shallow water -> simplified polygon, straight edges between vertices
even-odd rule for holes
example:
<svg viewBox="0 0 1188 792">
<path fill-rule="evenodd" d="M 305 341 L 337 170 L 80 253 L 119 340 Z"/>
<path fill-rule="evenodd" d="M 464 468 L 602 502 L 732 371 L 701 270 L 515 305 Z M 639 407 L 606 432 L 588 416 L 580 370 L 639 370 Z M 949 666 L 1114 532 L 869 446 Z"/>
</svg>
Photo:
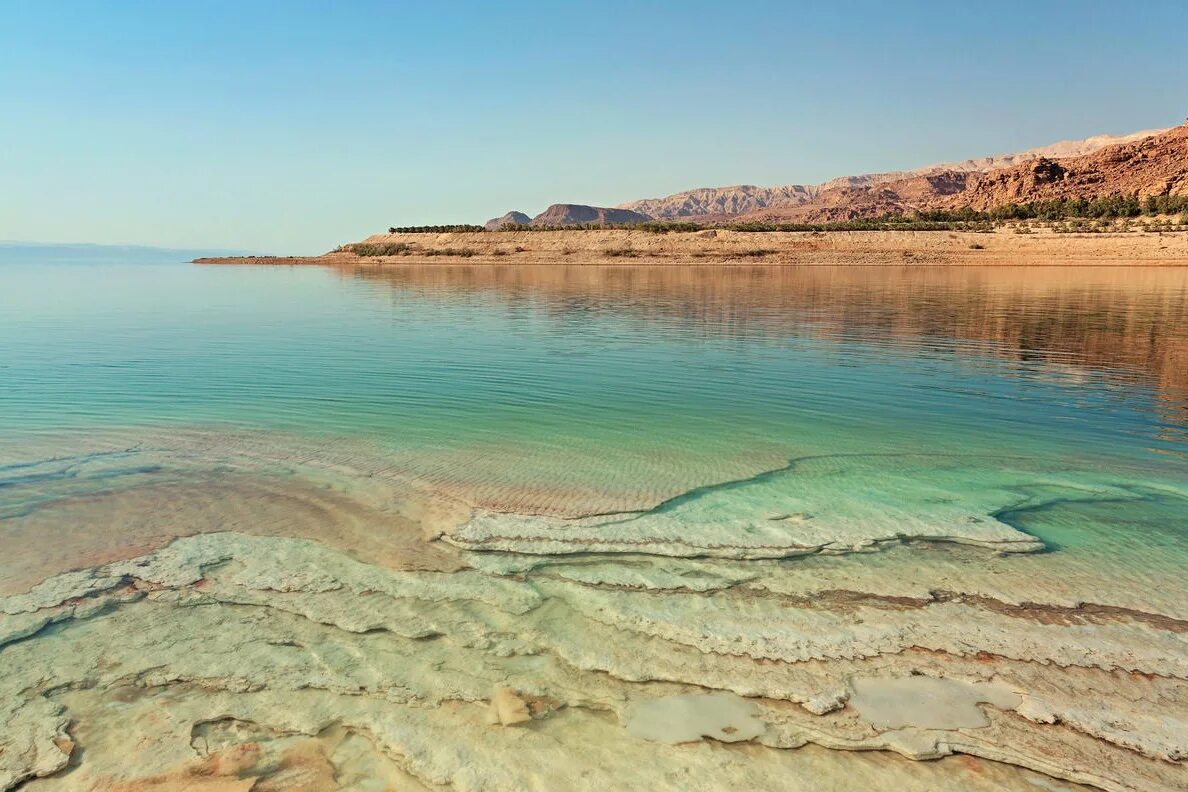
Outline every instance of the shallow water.
<svg viewBox="0 0 1188 792">
<path fill-rule="evenodd" d="M 172 428 L 248 429 L 369 443 L 409 475 L 500 510 L 571 515 L 651 507 L 688 490 L 742 479 L 810 457 L 856 458 L 886 477 L 911 458 L 911 481 L 922 483 L 921 456 L 964 460 L 960 490 L 1015 466 L 1092 477 L 1103 485 L 1177 487 L 1188 477 L 1188 273 L 1178 269 L 1011 269 L 679 267 L 412 267 L 334 271 L 317 267 L 2 264 L 0 432 L 10 450 L 31 437 Z M 764 489 L 779 497 L 786 488 L 771 480 L 719 495 L 742 509 Z M 900 507 L 919 510 L 929 494 L 892 480 Z"/>
<path fill-rule="evenodd" d="M 534 597 L 591 617 L 582 597 L 600 597 L 598 623 L 698 646 L 681 617 L 719 626 L 712 640 L 739 628 L 738 652 L 759 658 L 738 609 L 717 615 L 714 597 L 687 594 L 750 588 L 794 598 L 847 590 L 903 603 L 932 595 L 943 608 L 960 608 L 952 592 L 1008 605 L 1107 606 L 1160 630 L 1188 615 L 1188 273 L 1172 268 L 945 268 L 490 266 L 330 268 L 18 261 L 0 262 L 0 592 L 19 598 L 45 578 L 150 554 L 180 536 L 229 531 L 261 537 L 309 539 L 388 571 L 476 569 L 499 580 L 538 575 Z M 623 655 L 595 659 L 540 617 L 546 645 L 628 679 L 648 678 Z M 780 648 L 780 663 L 847 655 L 843 647 L 891 640 L 856 626 L 860 619 L 802 657 Z M 685 604 L 663 614 L 614 598 L 604 586 L 681 591 Z M 1075 665 L 1090 652 L 1070 637 L 1051 661 Z M 895 628 L 908 652 L 927 645 L 921 625 Z M 669 675 L 665 679 L 756 694 L 754 683 L 727 685 Z M 995 644 L 1002 656 L 1025 660 L 1038 650 Z M 1162 693 L 1174 719 L 1185 718 L 1179 694 Z M 629 631 L 616 649 L 634 653 Z M 1177 647 L 1166 662 L 1188 662 Z"/>
</svg>

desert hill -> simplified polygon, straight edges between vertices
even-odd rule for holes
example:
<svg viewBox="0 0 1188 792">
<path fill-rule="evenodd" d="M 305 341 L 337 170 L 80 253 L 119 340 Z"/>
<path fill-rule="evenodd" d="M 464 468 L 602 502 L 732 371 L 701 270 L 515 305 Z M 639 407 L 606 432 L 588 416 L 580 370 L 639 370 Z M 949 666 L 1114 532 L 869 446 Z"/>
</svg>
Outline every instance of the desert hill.
<svg viewBox="0 0 1188 792">
<path fill-rule="evenodd" d="M 500 217 L 491 219 L 484 224 L 485 229 L 491 231 L 496 231 L 508 226 L 524 226 L 528 225 L 532 222 L 532 218 L 520 211 L 513 210 Z"/>
<path fill-rule="evenodd" d="M 619 208 L 597 207 L 587 205 L 558 203 L 550 206 L 543 212 L 530 219 L 521 212 L 513 211 L 501 217 L 487 221 L 485 227 L 489 230 L 497 230 L 508 224 L 519 225 L 529 225 L 533 227 L 561 227 L 587 224 L 602 225 L 625 225 L 646 222 L 652 219 L 650 216 L 633 211 Z"/>
</svg>

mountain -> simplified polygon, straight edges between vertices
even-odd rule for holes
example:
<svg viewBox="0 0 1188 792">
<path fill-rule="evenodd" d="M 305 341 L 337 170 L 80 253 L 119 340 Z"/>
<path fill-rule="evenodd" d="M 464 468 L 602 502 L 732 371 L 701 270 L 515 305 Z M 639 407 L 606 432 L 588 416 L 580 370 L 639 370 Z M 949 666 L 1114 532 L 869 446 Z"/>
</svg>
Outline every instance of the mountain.
<svg viewBox="0 0 1188 792">
<path fill-rule="evenodd" d="M 0 263 L 147 263 L 188 262 L 199 256 L 235 256 L 248 255 L 250 251 L 215 248 L 199 249 L 164 248 L 130 245 L 115 245 L 80 243 L 49 243 L 14 241 L 0 241 Z"/>
<path fill-rule="evenodd" d="M 1020 157 L 1017 164 L 990 170 L 930 169 L 923 174 L 853 186 L 844 182 L 820 187 L 810 201 L 760 208 L 731 217 L 736 220 L 817 222 L 842 220 L 931 209 L 956 209 L 968 206 L 982 211 L 1006 204 L 1070 198 L 1090 199 L 1112 195 L 1143 197 L 1155 195 L 1188 195 L 1188 123 L 1156 134 L 1109 145 L 1081 155 L 1056 158 L 1046 156 Z"/>
<path fill-rule="evenodd" d="M 889 195 L 872 188 L 896 183 L 900 190 L 917 198 L 934 193 L 945 195 L 961 191 L 963 174 L 983 173 L 1018 166 L 1039 160 L 1063 159 L 1088 155 L 1106 148 L 1138 142 L 1167 133 L 1170 130 L 1147 130 L 1121 136 L 1099 135 L 1082 140 L 1065 141 L 1021 152 L 933 165 L 913 170 L 840 177 L 817 185 L 789 185 L 774 187 L 743 185 L 715 188 L 700 188 L 660 198 L 638 200 L 620 204 L 618 208 L 642 213 L 658 219 L 707 219 L 750 215 L 798 216 L 797 207 L 807 207 L 808 215 L 819 209 L 829 215 L 844 214 L 844 208 L 852 203 L 858 213 L 878 213 L 883 209 L 892 209 L 905 201 L 894 188 Z"/>
<path fill-rule="evenodd" d="M 979 209 L 987 209 L 1009 202 L 1045 200 L 1060 198 L 1091 198 L 1114 194 L 1139 197 L 1158 195 L 1188 195 L 1188 122 L 1180 126 L 1141 140 L 1111 146 L 1087 155 L 1057 159 L 1044 158 L 1012 167 L 971 175 L 959 196 L 960 203 Z"/>
<path fill-rule="evenodd" d="M 631 224 L 645 222 L 653 219 L 647 215 L 626 209 L 597 207 L 575 204 L 554 204 L 531 220 L 531 225 L 535 227 L 554 227 L 586 224 L 609 225 Z"/>
<path fill-rule="evenodd" d="M 489 231 L 496 231 L 501 229 L 505 226 L 513 225 L 516 226 L 529 225 L 533 220 L 526 214 L 519 211 L 513 210 L 500 217 L 491 219 L 483 225 Z"/>
</svg>

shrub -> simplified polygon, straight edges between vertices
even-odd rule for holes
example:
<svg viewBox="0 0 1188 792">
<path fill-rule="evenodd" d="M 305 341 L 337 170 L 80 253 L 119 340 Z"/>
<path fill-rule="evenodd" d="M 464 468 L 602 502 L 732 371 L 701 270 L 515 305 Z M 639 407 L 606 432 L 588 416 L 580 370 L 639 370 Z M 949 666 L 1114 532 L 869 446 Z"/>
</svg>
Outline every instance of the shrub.
<svg viewBox="0 0 1188 792">
<path fill-rule="evenodd" d="M 413 247 L 407 243 L 361 243 L 345 246 L 342 249 L 360 256 L 365 256 L 369 257 L 378 256 L 410 255 L 413 251 Z"/>
<path fill-rule="evenodd" d="M 700 231 L 708 226 L 692 222 L 670 221 L 655 221 L 642 223 L 634 227 L 640 230 L 655 233 L 663 234 L 671 232 L 691 232 Z"/>
<path fill-rule="evenodd" d="M 402 233 L 406 234 L 429 233 L 476 232 L 483 232 L 486 230 L 484 226 L 467 224 L 451 224 L 449 225 L 433 225 L 401 227 L 389 227 L 389 233 Z"/>
<path fill-rule="evenodd" d="M 477 251 L 471 248 L 442 248 L 438 249 L 431 249 L 423 251 L 422 255 L 429 256 L 444 256 L 468 258 L 477 255 Z"/>
</svg>

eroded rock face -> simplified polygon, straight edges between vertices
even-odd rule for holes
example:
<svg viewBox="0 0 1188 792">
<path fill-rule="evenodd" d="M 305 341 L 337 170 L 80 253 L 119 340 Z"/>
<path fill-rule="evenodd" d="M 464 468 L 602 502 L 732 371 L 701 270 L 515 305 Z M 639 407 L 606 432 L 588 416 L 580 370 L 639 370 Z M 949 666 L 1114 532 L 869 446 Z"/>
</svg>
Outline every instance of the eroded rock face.
<svg viewBox="0 0 1188 792">
<path fill-rule="evenodd" d="M 921 479 L 921 462 L 904 459 L 901 472 L 878 475 L 860 459 L 801 461 L 799 490 L 779 472 L 690 492 L 640 512 L 608 518 L 523 517 L 392 501 L 396 481 L 323 457 L 301 462 L 301 476 L 277 479 L 245 461 L 221 499 L 200 498 L 185 480 L 167 484 L 176 504 L 153 515 L 128 504 L 147 486 L 153 503 L 163 482 L 107 479 L 107 494 L 90 492 L 93 514 L 139 514 L 131 543 L 83 550 L 30 586 L 9 585 L 0 609 L 0 790 L 267 790 L 409 788 L 474 790 L 652 788 L 820 788 L 827 781 L 871 789 L 1033 789 L 1182 790 L 1188 753 L 1188 597 L 1177 562 L 1158 538 L 1136 533 L 1116 538 L 1144 564 L 1105 563 L 1123 545 L 1096 545 L 1038 554 L 1011 512 L 1038 504 L 1139 504 L 1149 495 L 1117 474 L 1109 482 L 1003 464 L 1000 479 L 973 481 L 961 463 L 931 463 L 927 515 L 876 509 L 902 482 Z M 742 502 L 764 517 L 729 547 L 720 541 Z M 64 514 L 74 496 L 35 502 L 30 489 L 27 514 Z M 836 505 L 853 477 L 870 483 L 869 496 Z M 293 522 L 266 519 L 280 497 L 295 505 Z M 806 553 L 758 553 L 775 538 Z M 191 515 L 208 529 L 171 533 Z M 83 527 L 71 534 L 84 544 L 104 537 Z M 1168 484 L 1156 497 L 1182 497 Z M 919 530 L 891 530 L 912 518 Z M 271 460 L 291 471 L 298 460 Z"/>
<path fill-rule="evenodd" d="M 695 189 L 661 198 L 632 201 L 619 206 L 662 219 L 701 217 L 717 219 L 756 218 L 817 220 L 873 216 L 879 210 L 887 211 L 969 205 L 989 207 L 1009 199 L 1029 201 L 1053 198 L 1066 171 L 1056 160 L 1070 160 L 1084 175 L 1079 192 L 1092 195 L 1123 194 L 1159 194 L 1170 182 L 1183 190 L 1183 141 L 1186 127 L 1148 130 L 1120 136 L 1100 135 L 1077 141 L 1068 141 L 1020 152 L 927 166 L 915 170 L 840 177 L 818 185 L 789 185 L 778 187 L 737 186 Z M 1156 161 L 1125 165 L 1139 156 Z"/>
</svg>

